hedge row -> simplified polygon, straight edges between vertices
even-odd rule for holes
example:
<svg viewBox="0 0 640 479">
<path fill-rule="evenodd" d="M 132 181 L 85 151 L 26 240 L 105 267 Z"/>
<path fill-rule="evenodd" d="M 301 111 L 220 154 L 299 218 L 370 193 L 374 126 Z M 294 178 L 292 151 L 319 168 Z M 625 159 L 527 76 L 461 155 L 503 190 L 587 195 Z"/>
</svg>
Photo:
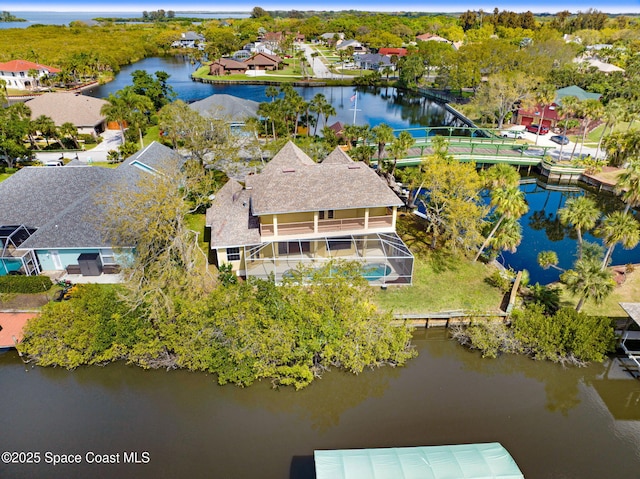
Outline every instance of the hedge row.
<svg viewBox="0 0 640 479">
<path fill-rule="evenodd" d="M 0 276 L 0 293 L 22 293 L 24 294 L 39 293 L 47 291 L 51 288 L 53 284 L 50 278 L 46 276 L 34 276 L 12 275 L 8 275 L 6 276 Z"/>
</svg>

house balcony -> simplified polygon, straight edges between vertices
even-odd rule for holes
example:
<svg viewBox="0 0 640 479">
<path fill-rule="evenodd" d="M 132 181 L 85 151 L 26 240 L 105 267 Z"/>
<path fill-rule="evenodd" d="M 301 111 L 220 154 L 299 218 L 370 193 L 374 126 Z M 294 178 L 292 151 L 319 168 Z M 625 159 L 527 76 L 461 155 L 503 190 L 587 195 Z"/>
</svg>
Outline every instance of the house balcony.
<svg viewBox="0 0 640 479">
<path fill-rule="evenodd" d="M 316 231 L 313 221 L 303 222 L 278 223 L 278 237 L 288 236 L 321 234 L 324 235 L 333 233 L 356 232 L 360 232 L 366 230 L 374 230 L 393 228 L 393 215 L 386 215 L 382 216 L 370 216 L 368 219 L 368 227 L 365 229 L 365 217 L 338 219 L 318 220 Z M 260 224 L 260 231 L 262 238 L 275 237 L 275 229 L 273 224 Z"/>
</svg>

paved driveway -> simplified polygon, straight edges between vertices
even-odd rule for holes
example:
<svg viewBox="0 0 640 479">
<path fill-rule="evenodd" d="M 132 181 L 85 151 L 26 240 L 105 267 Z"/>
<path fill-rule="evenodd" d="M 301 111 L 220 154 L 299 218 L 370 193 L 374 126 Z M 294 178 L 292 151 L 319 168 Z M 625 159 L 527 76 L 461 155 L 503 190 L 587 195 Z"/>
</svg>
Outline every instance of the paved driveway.
<svg viewBox="0 0 640 479">
<path fill-rule="evenodd" d="M 77 159 L 82 163 L 99 162 L 103 162 L 107 161 L 107 155 L 110 150 L 116 150 L 122 142 L 121 138 L 121 134 L 119 130 L 107 130 L 100 135 L 103 139 L 103 141 L 90 150 L 78 152 L 68 152 L 63 155 L 59 152 L 36 152 L 35 156 L 39 161 L 44 162 L 53 160 L 57 160 L 62 156 L 69 159 Z"/>
</svg>

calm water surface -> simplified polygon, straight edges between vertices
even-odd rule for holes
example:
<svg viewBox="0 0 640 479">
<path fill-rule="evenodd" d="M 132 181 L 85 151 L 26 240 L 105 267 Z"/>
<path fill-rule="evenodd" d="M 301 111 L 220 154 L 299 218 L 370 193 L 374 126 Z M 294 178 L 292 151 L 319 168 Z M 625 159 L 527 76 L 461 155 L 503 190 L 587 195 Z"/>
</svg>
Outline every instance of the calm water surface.
<svg viewBox="0 0 640 479">
<path fill-rule="evenodd" d="M 1 478 L 171 477 L 210 478 L 303 478 L 314 449 L 414 446 L 499 441 L 511 452 L 527 479 L 599 479 L 613 477 L 638 477 L 640 462 L 640 383 L 619 374 L 607 364 L 572 370 L 511 355 L 487 361 L 446 339 L 440 329 L 420 332 L 415 341 L 420 355 L 404 368 L 385 368 L 355 376 L 332 371 L 304 391 L 272 390 L 266 382 L 246 389 L 217 386 L 210 375 L 180 371 L 146 371 L 120 364 L 67 371 L 59 369 L 25 367 L 12 352 L 0 356 L 0 383 L 4 388 L 0 426 L 0 450 L 44 451 L 71 454 L 149 451 L 150 463 L 137 465 L 0 465 Z"/>
</svg>

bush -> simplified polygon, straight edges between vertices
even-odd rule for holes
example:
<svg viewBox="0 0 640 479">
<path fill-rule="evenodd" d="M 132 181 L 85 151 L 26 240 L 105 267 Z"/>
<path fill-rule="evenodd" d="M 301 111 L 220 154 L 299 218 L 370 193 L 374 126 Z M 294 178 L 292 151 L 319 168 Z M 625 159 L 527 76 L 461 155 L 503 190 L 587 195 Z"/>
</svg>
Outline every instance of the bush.
<svg viewBox="0 0 640 479">
<path fill-rule="evenodd" d="M 92 145 L 100 142 L 102 138 L 98 138 L 90 134 L 78 134 L 78 139 L 88 145 L 90 144 Z"/>
<path fill-rule="evenodd" d="M 48 276 L 31 276 L 9 275 L 7 276 L 0 276 L 0 293 L 12 293 L 31 294 L 45 292 L 51 288 L 53 284 Z"/>
</svg>

